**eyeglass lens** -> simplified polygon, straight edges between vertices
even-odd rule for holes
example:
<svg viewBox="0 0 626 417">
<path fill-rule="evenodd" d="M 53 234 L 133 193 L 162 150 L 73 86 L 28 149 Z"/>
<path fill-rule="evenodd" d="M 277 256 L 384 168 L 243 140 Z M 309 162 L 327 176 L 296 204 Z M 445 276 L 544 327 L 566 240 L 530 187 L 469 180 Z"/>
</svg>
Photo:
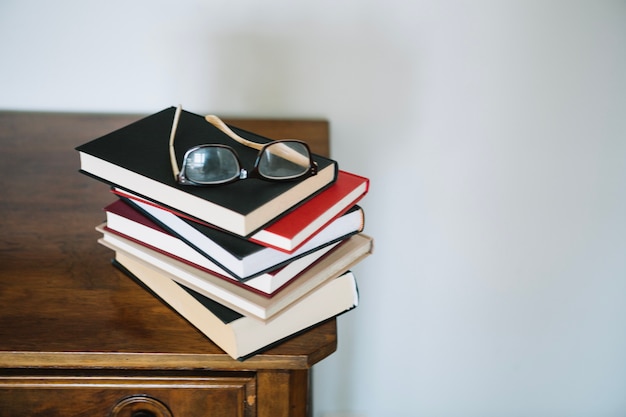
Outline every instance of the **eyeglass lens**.
<svg viewBox="0 0 626 417">
<path fill-rule="evenodd" d="M 310 157 L 308 149 L 302 142 L 285 141 L 272 143 L 264 148 L 258 163 L 258 170 L 260 175 L 266 178 L 273 179 L 292 179 L 297 178 L 305 174 L 310 169 Z"/>
<path fill-rule="evenodd" d="M 239 163 L 234 153 L 228 148 L 209 146 L 205 146 L 192 151 L 186 155 L 184 163 L 184 170 L 186 178 L 194 182 L 204 184 L 216 184 L 230 181 L 239 176 L 240 170 Z"/>
<path fill-rule="evenodd" d="M 190 151 L 184 157 L 184 174 L 187 179 L 197 184 L 218 184 L 228 182 L 240 176 L 241 169 L 236 155 L 231 148 L 216 146 L 206 145 Z M 274 180 L 286 180 L 298 178 L 306 174 L 310 168 L 310 154 L 307 146 L 301 142 L 291 141 L 272 142 L 263 148 L 258 160 L 257 168 L 259 176 Z"/>
</svg>

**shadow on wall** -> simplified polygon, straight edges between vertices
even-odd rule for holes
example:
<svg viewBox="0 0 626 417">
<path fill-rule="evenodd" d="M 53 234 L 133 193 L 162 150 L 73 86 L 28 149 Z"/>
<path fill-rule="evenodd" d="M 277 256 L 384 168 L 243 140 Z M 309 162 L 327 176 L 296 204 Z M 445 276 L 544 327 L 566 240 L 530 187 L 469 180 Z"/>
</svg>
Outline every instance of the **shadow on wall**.
<svg viewBox="0 0 626 417">
<path fill-rule="evenodd" d="M 265 117 L 317 117 L 330 119 L 331 125 L 331 146 L 333 158 L 344 162 L 344 168 L 367 174 L 373 155 L 378 159 L 389 154 L 393 155 L 406 146 L 410 138 L 406 133 L 407 125 L 414 124 L 419 115 L 415 110 L 416 73 L 411 60 L 401 48 L 385 43 L 384 36 L 333 33 L 329 30 L 321 34 L 285 36 L 248 33 L 240 33 L 211 39 L 210 68 L 212 73 L 206 94 L 212 105 L 225 114 L 242 116 Z"/>
<path fill-rule="evenodd" d="M 385 42 L 385 37 L 368 34 L 364 36 L 327 32 L 317 37 L 259 35 L 251 33 L 241 33 L 210 40 L 213 48 L 211 82 L 207 94 L 213 104 L 224 114 L 259 117 L 322 117 L 331 121 L 331 154 L 344 169 L 370 177 L 373 186 L 370 195 L 362 204 L 368 210 L 368 201 L 378 195 L 371 204 L 382 204 L 382 207 L 372 207 L 372 211 L 379 214 L 368 219 L 367 232 L 376 236 L 376 222 L 385 222 L 386 201 L 390 201 L 383 186 L 387 176 L 399 178 L 392 170 L 410 170 L 412 152 L 406 150 L 416 139 L 406 131 L 419 120 L 415 57 L 408 56 L 402 48 Z M 354 320 L 340 321 L 340 349 L 316 369 L 316 380 L 321 382 L 315 388 L 317 397 L 326 398 L 339 408 L 353 404 L 356 385 L 353 380 L 360 356 L 355 334 Z M 367 278 L 367 268 L 359 271 L 364 281 L 373 280 L 373 276 Z"/>
<path fill-rule="evenodd" d="M 211 74 L 207 94 L 211 104 L 225 114 L 246 117 L 308 117 L 294 109 L 299 100 L 295 82 L 304 75 L 297 69 L 298 59 L 294 54 L 291 42 L 280 37 L 270 37 L 248 33 L 239 33 L 210 39 L 208 43 L 212 50 L 209 57 Z"/>
</svg>

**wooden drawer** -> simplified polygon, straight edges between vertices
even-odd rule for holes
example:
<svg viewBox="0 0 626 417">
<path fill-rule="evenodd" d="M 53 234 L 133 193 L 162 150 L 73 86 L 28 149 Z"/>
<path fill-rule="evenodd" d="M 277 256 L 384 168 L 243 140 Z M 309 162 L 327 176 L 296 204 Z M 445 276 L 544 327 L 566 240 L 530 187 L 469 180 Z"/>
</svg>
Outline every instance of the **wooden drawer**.
<svg viewBox="0 0 626 417">
<path fill-rule="evenodd" d="M 254 373 L 226 374 L 196 375 L 152 375 L 116 376 L 103 374 L 92 376 L 85 376 L 66 374 L 31 376 L 19 374 L 0 376 L 0 416 L 5 417 L 43 416 L 48 417 L 62 416 L 143 417 L 184 417 L 199 416 L 222 417 L 255 417 L 256 381 Z"/>
</svg>

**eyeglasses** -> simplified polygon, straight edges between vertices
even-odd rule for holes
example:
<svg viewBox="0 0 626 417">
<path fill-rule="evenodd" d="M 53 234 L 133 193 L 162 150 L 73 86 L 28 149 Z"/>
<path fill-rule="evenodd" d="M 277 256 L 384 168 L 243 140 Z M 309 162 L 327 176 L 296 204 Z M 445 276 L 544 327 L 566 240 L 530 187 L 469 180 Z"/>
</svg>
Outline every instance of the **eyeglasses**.
<svg viewBox="0 0 626 417">
<path fill-rule="evenodd" d="M 174 177 L 179 184 L 200 186 L 221 185 L 248 178 L 257 178 L 270 181 L 290 181 L 317 174 L 317 165 L 313 160 L 309 147 L 306 143 L 298 140 L 278 140 L 263 144 L 250 141 L 236 134 L 221 120 L 217 116 L 209 115 L 205 117 L 207 121 L 241 144 L 259 151 L 253 169 L 248 171 L 242 167 L 238 156 L 234 149 L 228 146 L 219 144 L 206 144 L 193 147 L 186 151 L 183 158 L 182 167 L 178 168 L 174 147 L 174 142 L 182 108 L 178 106 L 175 113 L 169 141 L 170 158 Z"/>
</svg>

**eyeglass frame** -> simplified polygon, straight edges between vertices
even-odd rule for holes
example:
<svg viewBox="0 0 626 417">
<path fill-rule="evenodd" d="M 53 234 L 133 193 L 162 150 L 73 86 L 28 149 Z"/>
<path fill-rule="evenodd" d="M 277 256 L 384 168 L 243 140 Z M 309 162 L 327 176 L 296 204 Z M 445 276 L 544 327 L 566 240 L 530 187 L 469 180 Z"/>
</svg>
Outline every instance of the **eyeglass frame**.
<svg viewBox="0 0 626 417">
<path fill-rule="evenodd" d="M 251 178 L 258 178 L 266 181 L 279 182 L 284 182 L 293 181 L 307 177 L 316 175 L 318 171 L 318 165 L 314 160 L 308 144 L 304 141 L 291 139 L 283 140 L 274 140 L 264 144 L 250 141 L 238 135 L 234 132 L 220 119 L 214 115 L 207 115 L 205 119 L 219 129 L 228 135 L 230 138 L 243 145 L 259 151 L 252 170 L 248 171 L 247 169 L 243 168 L 239 157 L 235 149 L 227 145 L 221 144 L 206 144 L 194 146 L 186 151 L 182 160 L 182 168 L 178 167 L 174 145 L 174 142 L 182 108 L 179 104 L 176 109 L 169 139 L 169 146 L 170 160 L 175 180 L 182 185 L 209 186 L 215 186 L 228 184 L 240 180 Z M 206 183 L 199 182 L 188 179 L 185 175 L 185 162 L 191 153 L 206 147 L 230 149 L 236 161 L 239 168 L 239 175 L 225 181 Z M 265 176 L 259 172 L 259 163 L 266 149 L 267 148 L 278 143 L 288 143 L 298 143 L 304 146 L 308 153 L 308 169 L 300 175 L 292 178 L 272 178 Z M 298 154 L 298 156 L 304 157 L 306 156 Z"/>
</svg>

